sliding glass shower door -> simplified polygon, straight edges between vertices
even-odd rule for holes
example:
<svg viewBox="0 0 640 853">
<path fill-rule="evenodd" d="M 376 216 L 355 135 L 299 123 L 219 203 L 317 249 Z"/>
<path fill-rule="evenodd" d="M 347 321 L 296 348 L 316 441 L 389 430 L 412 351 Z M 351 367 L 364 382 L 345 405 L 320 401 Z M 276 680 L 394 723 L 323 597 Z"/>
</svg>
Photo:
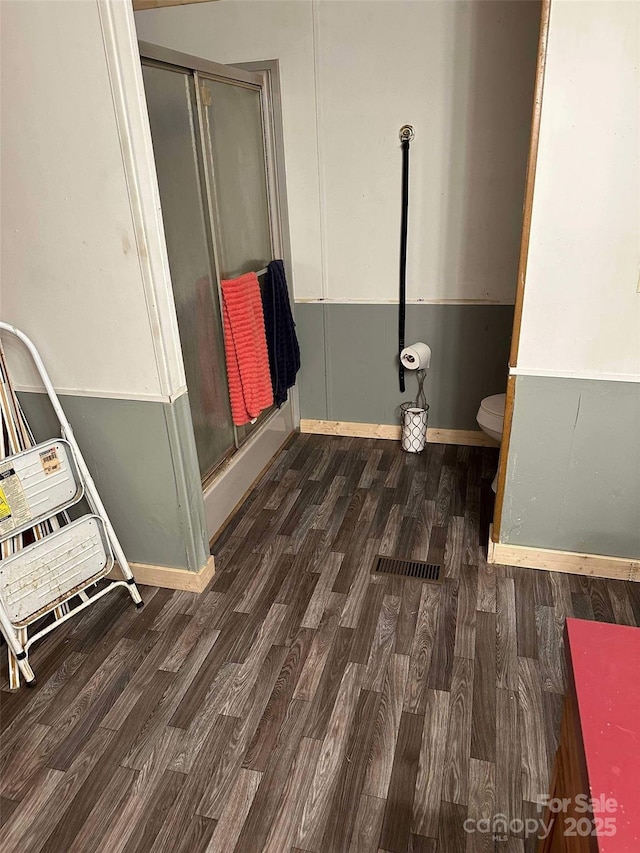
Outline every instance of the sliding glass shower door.
<svg viewBox="0 0 640 853">
<path fill-rule="evenodd" d="M 212 183 L 216 236 L 221 279 L 233 278 L 244 273 L 263 269 L 272 258 L 272 239 L 265 157 L 262 115 L 262 93 L 260 88 L 203 78 L 200 74 L 200 90 L 203 108 L 203 129 L 206 148 L 206 164 Z"/>
<path fill-rule="evenodd" d="M 279 239 L 273 215 L 273 189 L 269 180 L 268 134 L 265 119 L 265 96 L 261 76 L 208 63 L 205 71 L 172 61 L 180 56 L 145 44 L 142 48 L 143 73 L 178 322 L 201 476 L 204 482 L 260 425 L 269 414 L 265 412 L 255 424 L 235 428 L 231 418 L 222 332 L 220 281 L 253 271 L 261 278 L 269 261 L 278 255 Z"/>
<path fill-rule="evenodd" d="M 197 131 L 197 109 L 194 77 L 188 71 L 144 64 L 143 72 L 173 289 L 201 477 L 206 478 L 236 446 L 229 401 L 214 256 L 211 246 L 211 231 L 207 213 L 206 194 L 202 179 Z"/>
<path fill-rule="evenodd" d="M 267 151 L 263 115 L 264 93 L 261 87 L 235 80 L 207 77 L 199 74 L 206 175 L 209 182 L 218 266 L 221 279 L 233 278 L 248 272 L 257 272 L 261 283 L 267 265 L 275 256 L 275 224 L 272 219 L 269 187 L 267 177 Z M 260 425 L 269 414 L 270 410 L 262 413 L 255 424 L 247 424 L 236 428 L 237 441 L 240 446 Z"/>
</svg>

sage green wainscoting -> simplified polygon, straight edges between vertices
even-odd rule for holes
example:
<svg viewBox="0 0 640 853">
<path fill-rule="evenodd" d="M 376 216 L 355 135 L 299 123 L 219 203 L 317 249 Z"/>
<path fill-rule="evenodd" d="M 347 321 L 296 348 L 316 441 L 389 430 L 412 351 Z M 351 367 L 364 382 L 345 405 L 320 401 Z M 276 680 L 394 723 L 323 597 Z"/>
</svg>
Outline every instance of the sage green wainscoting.
<svg viewBox="0 0 640 853">
<path fill-rule="evenodd" d="M 397 360 L 398 305 L 388 304 L 297 303 L 295 309 L 302 364 L 299 382 L 301 418 L 384 424 L 398 424 L 397 408 L 403 401 L 414 399 L 417 389 L 416 377 L 406 371 L 406 393 L 399 392 Z M 425 386 L 431 427 L 466 430 L 478 428 L 475 418 L 481 399 L 488 395 L 505 392 L 511 331 L 513 319 L 513 305 L 411 304 L 407 306 L 406 342 L 424 341 L 432 348 L 432 359 Z"/>
<path fill-rule="evenodd" d="M 209 555 L 203 500 L 187 394 L 183 394 L 173 403 L 68 395 L 61 396 L 61 402 L 127 557 L 130 561 L 197 571 L 204 565 Z M 39 442 L 60 433 L 47 397 L 43 393 L 21 392 L 19 396 L 29 422 Z"/>
<path fill-rule="evenodd" d="M 501 529 L 501 541 L 510 544 L 631 558 L 640 558 L 640 383 L 536 376 L 517 376 Z"/>
</svg>

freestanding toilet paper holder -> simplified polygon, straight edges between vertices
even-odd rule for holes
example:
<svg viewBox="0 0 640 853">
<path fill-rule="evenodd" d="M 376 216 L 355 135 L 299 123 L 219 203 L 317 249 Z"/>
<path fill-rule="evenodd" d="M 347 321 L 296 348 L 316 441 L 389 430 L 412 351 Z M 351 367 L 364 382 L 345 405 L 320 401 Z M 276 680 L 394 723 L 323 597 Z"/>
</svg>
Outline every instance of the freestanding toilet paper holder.
<svg viewBox="0 0 640 853">
<path fill-rule="evenodd" d="M 401 446 L 406 452 L 419 453 L 424 450 L 427 440 L 427 427 L 429 406 L 426 402 L 426 397 L 424 391 L 424 383 L 426 376 L 426 369 L 417 369 L 416 374 L 418 381 L 418 393 L 415 401 L 402 403 L 400 407 L 402 422 Z"/>
</svg>

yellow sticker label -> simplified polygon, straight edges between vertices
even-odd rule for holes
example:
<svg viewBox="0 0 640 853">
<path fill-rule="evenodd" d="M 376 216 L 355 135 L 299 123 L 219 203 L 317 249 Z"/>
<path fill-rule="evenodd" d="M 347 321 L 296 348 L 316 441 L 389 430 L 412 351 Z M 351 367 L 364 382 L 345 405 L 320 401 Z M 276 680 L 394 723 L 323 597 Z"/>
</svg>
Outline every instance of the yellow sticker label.
<svg viewBox="0 0 640 853">
<path fill-rule="evenodd" d="M 5 519 L 11 516 L 11 509 L 4 492 L 0 486 L 0 521 Z"/>
</svg>

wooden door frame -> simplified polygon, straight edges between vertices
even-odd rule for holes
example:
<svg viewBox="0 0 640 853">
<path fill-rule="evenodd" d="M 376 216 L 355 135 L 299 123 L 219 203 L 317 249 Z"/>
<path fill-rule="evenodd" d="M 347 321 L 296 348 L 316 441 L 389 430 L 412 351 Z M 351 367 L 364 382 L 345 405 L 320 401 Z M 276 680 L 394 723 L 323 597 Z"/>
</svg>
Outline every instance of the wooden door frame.
<svg viewBox="0 0 640 853">
<path fill-rule="evenodd" d="M 541 17 L 529 152 L 525 186 L 522 229 L 509 365 L 510 373 L 507 386 L 503 432 L 499 459 L 497 487 L 491 538 L 493 542 L 499 542 L 505 490 L 505 484 L 514 408 L 516 377 L 510 372 L 517 367 L 530 236 L 540 129 L 540 124 L 546 64 L 550 13 L 552 0 L 542 0 Z"/>
</svg>

